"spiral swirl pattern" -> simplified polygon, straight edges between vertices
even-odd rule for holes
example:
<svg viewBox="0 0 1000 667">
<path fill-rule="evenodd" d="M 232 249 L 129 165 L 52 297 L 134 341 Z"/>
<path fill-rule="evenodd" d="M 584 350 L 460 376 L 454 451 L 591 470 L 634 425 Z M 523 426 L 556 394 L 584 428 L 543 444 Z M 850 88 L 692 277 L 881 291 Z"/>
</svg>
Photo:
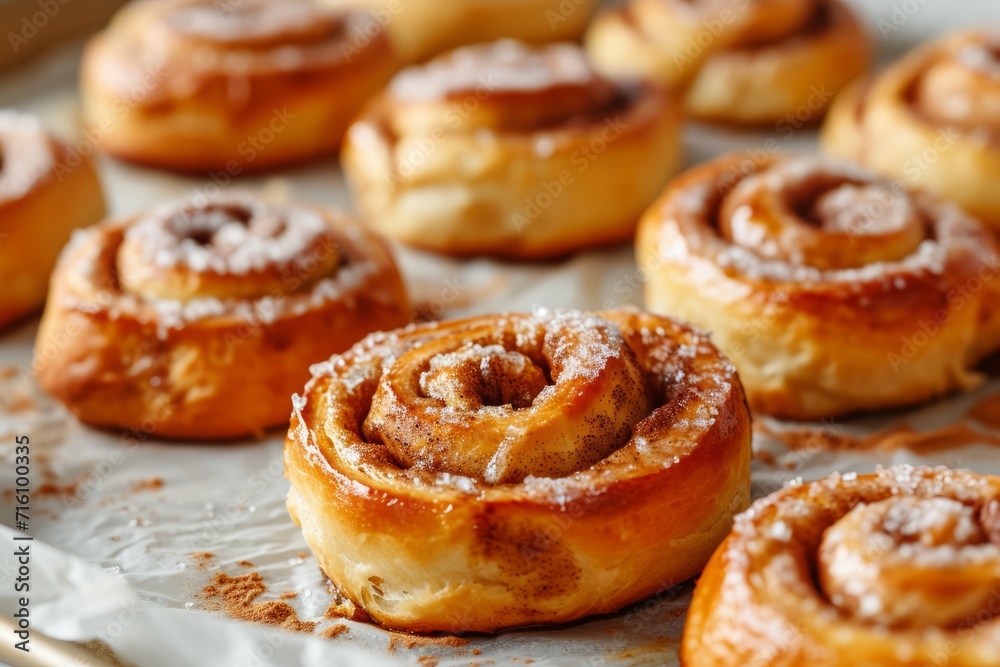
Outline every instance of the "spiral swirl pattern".
<svg viewBox="0 0 1000 667">
<path fill-rule="evenodd" d="M 409 244 L 453 255 L 485 255 L 528 258 L 550 257 L 631 237 L 640 211 L 651 201 L 678 164 L 681 148 L 678 136 L 680 109 L 657 84 L 605 77 L 596 72 L 583 51 L 573 44 L 557 44 L 535 47 L 508 39 L 461 49 L 400 72 L 348 131 L 343 155 L 347 176 L 367 218 L 384 234 Z"/>
<path fill-rule="evenodd" d="M 720 525 L 747 496 L 748 416 L 735 372 L 703 337 L 669 320 L 633 312 L 578 313 L 570 312 L 493 316 L 419 326 L 374 336 L 315 369 L 303 397 L 297 399 L 285 455 L 291 485 L 289 508 L 323 567 L 341 591 L 378 621 L 394 627 L 427 630 L 490 630 L 528 623 L 564 620 L 611 609 L 694 573 Z M 595 544 L 585 535 L 599 526 L 606 542 Z M 538 559 L 516 556 L 526 549 L 539 551 Z M 607 531 L 612 516 L 619 528 Z M 684 504 L 685 512 L 665 511 Z M 500 582 L 490 572 L 505 573 Z"/>
<path fill-rule="evenodd" d="M 154 105 L 172 94 L 171 88 L 202 93 L 218 79 L 245 80 L 265 74 L 318 72 L 344 62 L 344 45 L 351 29 L 361 24 L 364 16 L 333 12 L 307 0 L 273 3 L 266 0 L 245 0 L 223 10 L 208 0 L 155 0 L 118 16 L 112 38 L 114 48 L 130 51 L 135 61 L 104 73 L 121 78 L 109 81 L 127 91 L 129 85 L 139 85 L 147 67 L 171 68 L 170 77 L 161 77 L 157 86 L 142 101 L 144 105 Z"/>
<path fill-rule="evenodd" d="M 296 284 L 287 280 L 290 273 L 297 275 L 301 282 L 311 285 L 323 277 L 334 273 L 343 258 L 339 255 L 337 234 L 318 211 L 302 207 L 275 206 L 245 195 L 227 195 L 221 199 L 200 205 L 168 205 L 140 218 L 126 229 L 117 255 L 120 282 L 124 290 L 147 298 L 186 301 L 196 298 L 254 297 L 285 294 Z"/>
<path fill-rule="evenodd" d="M 403 353 L 383 376 L 363 426 L 366 439 L 382 442 L 403 467 L 419 466 L 496 483 L 519 482 L 527 476 L 560 477 L 604 459 L 629 440 L 634 426 L 652 410 L 637 360 L 616 326 L 601 318 L 566 316 L 540 327 L 536 321 L 516 322 L 506 331 L 485 327 L 477 336 L 465 331 L 460 339 L 442 337 Z M 576 428 L 567 430 L 566 412 L 572 412 Z M 465 447 L 454 447 L 461 440 Z"/>
<path fill-rule="evenodd" d="M 837 0 L 632 0 L 619 7 L 611 8 L 598 15 L 587 36 L 588 51 L 603 71 L 647 76 L 685 94 L 689 112 L 697 117 L 730 123 L 796 125 L 819 118 L 833 95 L 865 70 L 871 57 L 864 28 L 846 4 Z"/>
<path fill-rule="evenodd" d="M 208 0 L 149 0 L 124 6 L 106 30 L 88 43 L 81 68 L 83 117 L 93 133 L 99 133 L 102 148 L 124 159 L 182 171 L 225 171 L 229 176 L 303 160 L 336 149 L 352 116 L 399 66 L 391 42 L 374 17 L 366 13 L 327 8 L 312 0 L 243 0 L 225 4 Z"/>
<path fill-rule="evenodd" d="M 838 97 L 821 132 L 822 149 L 832 155 L 849 158 L 910 185 L 933 191 L 956 202 L 995 228 L 1000 224 L 1000 194 L 993 185 L 1000 170 L 1000 56 L 1000 43 L 993 33 L 972 31 L 949 35 L 919 47 L 875 77 L 851 87 Z"/>
<path fill-rule="evenodd" d="M 697 587 L 684 636 L 682 656 L 693 667 L 747 664 L 824 665 L 880 664 L 885 665 L 946 664 L 953 667 L 994 663 L 998 656 L 997 590 L 1000 585 L 1000 537 L 997 520 L 1000 503 L 1000 479 L 944 468 L 914 468 L 903 466 L 868 476 L 838 475 L 811 484 L 788 488 L 760 501 L 737 520 L 733 532 L 716 553 Z"/>
<path fill-rule="evenodd" d="M 110 220 L 76 237 L 61 259 L 37 349 L 52 341 L 56 354 L 38 359 L 40 383 L 88 422 L 128 428 L 121 420 L 157 412 L 155 433 L 168 437 L 217 438 L 256 432 L 287 419 L 287 397 L 294 389 L 302 366 L 346 347 L 373 330 L 404 321 L 408 309 L 401 280 L 384 246 L 374 237 L 342 217 L 304 206 L 269 204 L 245 193 L 234 192 L 203 203 L 176 202 L 126 220 Z M 133 410 L 110 409 L 120 394 L 129 394 Z M 70 325 L 76 335 L 57 345 Z M 99 363 L 79 364 L 88 355 Z"/>
<path fill-rule="evenodd" d="M 903 404 L 976 381 L 966 368 L 995 346 L 995 310 L 990 306 L 991 283 L 1000 267 L 998 248 L 983 226 L 954 206 L 848 163 L 819 158 L 772 155 L 756 161 L 735 154 L 694 169 L 679 179 L 644 217 L 637 240 L 641 264 L 652 276 L 647 288 L 647 304 L 653 309 L 687 319 L 713 332 L 717 344 L 735 360 L 755 408 L 787 417 L 814 418 L 851 411 Z M 934 322 L 932 334 L 912 349 L 904 345 L 925 322 Z"/>
<path fill-rule="evenodd" d="M 573 0 L 572 5 L 564 4 L 564 0 L 426 0 L 317 0 L 326 5 L 340 8 L 351 7 L 373 11 L 390 34 L 394 45 L 407 63 L 419 63 L 450 50 L 468 45 L 485 43 L 503 38 L 514 39 L 532 44 L 578 41 L 600 0 Z"/>
</svg>

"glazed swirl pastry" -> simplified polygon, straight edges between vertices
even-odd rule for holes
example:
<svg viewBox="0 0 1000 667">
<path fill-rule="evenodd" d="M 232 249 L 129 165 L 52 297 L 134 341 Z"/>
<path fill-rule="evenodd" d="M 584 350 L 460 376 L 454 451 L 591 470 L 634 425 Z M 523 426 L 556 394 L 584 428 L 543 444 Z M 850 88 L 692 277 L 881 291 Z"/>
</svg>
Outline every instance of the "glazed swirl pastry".
<svg viewBox="0 0 1000 667">
<path fill-rule="evenodd" d="M 494 631 L 505 627 L 562 622 L 613 610 L 696 575 L 729 527 L 731 515 L 749 502 L 749 417 L 736 371 L 703 336 L 669 319 L 627 310 L 589 314 L 564 312 L 491 316 L 412 327 L 374 336 L 313 369 L 313 378 L 296 404 L 284 454 L 290 485 L 288 507 L 325 572 L 345 595 L 381 625 L 413 631 Z"/>
<path fill-rule="evenodd" d="M 838 0 L 631 0 L 625 4 L 599 13 L 587 35 L 587 48 L 599 69 L 618 74 L 641 74 L 677 90 L 687 89 L 686 104 L 692 116 L 715 121 L 746 124 L 786 124 L 793 128 L 819 119 L 835 93 L 868 68 L 870 51 L 866 31 L 846 4 Z"/>
<path fill-rule="evenodd" d="M 941 193 L 1000 231 L 1000 194 L 994 184 L 1000 176 L 1000 41 L 992 34 L 969 32 L 949 36 L 918 48 L 874 79 L 852 86 L 837 98 L 821 134 L 822 147 L 831 154 L 850 158 L 907 183 Z"/>
<path fill-rule="evenodd" d="M 502 0 L 404 0 L 321 0 L 324 4 L 338 8 L 351 7 L 370 10 L 389 33 L 397 50 L 407 62 L 420 62 L 447 50 L 465 45 L 509 38 L 531 43 L 539 43 L 563 40 L 577 40 L 581 35 L 599 0 Z"/>
<path fill-rule="evenodd" d="M 756 162 L 739 153 L 700 166 L 679 177 L 643 218 L 637 239 L 639 262 L 647 276 L 646 301 L 649 309 L 686 319 L 712 333 L 714 342 L 736 363 L 754 409 L 784 418 L 805 419 L 905 405 L 975 383 L 980 378 L 966 369 L 997 347 L 1000 321 L 991 295 L 997 294 L 998 249 L 987 229 L 956 207 L 922 191 L 911 191 L 852 164 L 815 157 L 770 156 Z"/>
<path fill-rule="evenodd" d="M 230 175 L 282 165 L 331 152 L 339 145 L 343 132 L 364 101 L 387 81 L 397 66 L 392 47 L 374 17 L 364 13 L 340 13 L 320 7 L 310 0 L 243 0 L 226 4 L 205 0 L 147 0 L 130 4 L 115 17 L 108 29 L 88 43 L 81 68 L 83 119 L 91 135 L 97 135 L 101 147 L 115 156 L 155 166 L 188 171 L 222 170 Z"/>
<path fill-rule="evenodd" d="M 731 534 L 715 554 L 698 583 L 683 636 L 682 661 L 689 667 L 768 665 L 826 667 L 862 665 L 967 667 L 997 664 L 1000 659 L 1000 627 L 997 589 L 1000 584 L 1000 478 L 941 468 L 900 467 L 867 476 L 837 475 L 815 483 L 784 489 L 760 501 L 738 518 Z"/>
<path fill-rule="evenodd" d="M 527 258 L 548 257 L 631 238 L 638 216 L 678 165 L 681 150 L 678 134 L 679 111 L 659 88 L 643 83 L 612 80 L 595 74 L 581 49 L 567 44 L 533 48 L 510 40 L 456 50 L 423 66 L 403 70 L 349 130 L 343 154 L 346 172 L 368 219 L 382 233 L 412 245 L 454 255 L 488 255 Z"/>
<path fill-rule="evenodd" d="M 60 250 L 74 229 L 96 222 L 104 213 L 104 200 L 97 174 L 90 160 L 78 154 L 46 133 L 34 117 L 3 110 L 0 114 L 0 285 L 0 328 L 40 308 L 45 298 L 50 273 Z"/>
<path fill-rule="evenodd" d="M 59 261 L 37 342 L 35 364 L 41 386 L 87 423 L 172 438 L 211 439 L 244 436 L 288 421 L 290 395 L 302 385 L 305 366 L 344 349 L 371 332 L 404 323 L 409 312 L 401 279 L 383 242 L 339 215 L 301 206 L 268 204 L 246 194 L 229 194 L 209 203 L 169 204 L 127 219 L 109 220 L 76 236 Z"/>
</svg>

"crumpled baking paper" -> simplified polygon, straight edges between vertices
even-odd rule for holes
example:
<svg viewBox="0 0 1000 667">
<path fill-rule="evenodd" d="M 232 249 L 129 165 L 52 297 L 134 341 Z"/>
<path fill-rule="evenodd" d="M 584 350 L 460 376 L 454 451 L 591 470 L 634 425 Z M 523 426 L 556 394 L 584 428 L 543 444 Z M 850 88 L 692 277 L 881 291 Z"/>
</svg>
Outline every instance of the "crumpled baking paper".
<svg viewBox="0 0 1000 667">
<path fill-rule="evenodd" d="M 13 488 L 13 436 L 31 434 L 34 484 L 75 485 L 63 494 L 35 494 L 32 500 L 32 628 L 59 640 L 106 642 L 124 663 L 146 667 L 182 665 L 363 665 L 438 664 L 444 667 L 474 663 L 560 665 L 677 665 L 677 650 L 692 584 L 681 585 L 614 614 L 565 626 L 506 632 L 494 637 L 469 636 L 459 647 L 431 641 L 417 642 L 359 622 L 323 620 L 318 629 L 344 622 L 350 629 L 333 640 L 234 621 L 207 610 L 199 593 L 217 571 L 237 575 L 257 570 L 270 590 L 263 600 L 296 590 L 292 603 L 301 620 L 320 620 L 331 601 L 326 581 L 283 506 L 288 484 L 282 475 L 280 431 L 260 441 L 211 446 L 141 443 L 81 426 L 59 406 L 33 393 L 30 382 L 30 349 L 36 325 L 30 323 L 0 338 L 0 367 L 15 369 L 0 381 L 0 469 L 8 471 L 0 489 Z M 396 248 L 414 301 L 432 316 L 453 316 L 546 306 L 594 309 L 641 303 L 642 278 L 628 247 L 616 247 L 542 264 L 509 264 L 483 260 L 461 262 Z M 770 454 L 753 462 L 754 496 L 759 497 L 795 479 L 814 479 L 836 471 L 872 472 L 879 464 L 941 464 L 1000 474 L 1000 455 L 986 444 L 920 456 L 908 451 L 788 452 L 780 442 L 758 436 L 754 447 Z M 67 137 L 75 137 L 74 77 L 79 48 L 71 48 L 0 82 L 0 102 L 40 114 L 48 126 Z M 101 159 L 105 185 L 114 214 L 131 214 L 167 197 L 213 193 L 213 181 L 180 177 Z M 816 144 L 813 131 L 792 124 L 764 133 L 744 133 L 693 126 L 687 132 L 689 164 L 729 150 L 809 150 Z M 272 176 L 254 177 L 238 183 L 276 197 L 348 205 L 347 190 L 333 161 Z M 888 33 L 886 44 L 897 52 L 947 25 L 979 23 L 998 7 L 984 3 L 962 4 L 931 2 L 900 19 L 900 30 Z M 977 401 L 1000 387 L 996 380 L 975 393 L 945 400 L 911 412 L 821 426 L 838 432 L 866 434 L 903 421 L 923 430 L 951 424 Z M 15 606 L 13 550 L 3 546 L 0 550 L 0 611 L 8 619 Z M 861 5 L 871 24 L 892 19 L 894 4 L 888 0 Z M 13 526 L 13 498 L 0 497 L 0 522 Z M 16 530 L 3 527 L 0 538 L 8 546 Z M 162 488 L 147 484 L 161 478 Z"/>
</svg>

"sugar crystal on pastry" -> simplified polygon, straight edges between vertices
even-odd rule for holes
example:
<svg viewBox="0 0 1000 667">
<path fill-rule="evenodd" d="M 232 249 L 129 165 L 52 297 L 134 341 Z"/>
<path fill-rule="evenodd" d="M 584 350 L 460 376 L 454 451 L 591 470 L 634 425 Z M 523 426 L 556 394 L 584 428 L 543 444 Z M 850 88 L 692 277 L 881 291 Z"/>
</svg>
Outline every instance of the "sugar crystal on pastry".
<svg viewBox="0 0 1000 667">
<path fill-rule="evenodd" d="M 324 569 L 338 587 L 379 622 L 398 628 L 451 631 L 490 630 L 533 622 L 555 622 L 616 607 L 639 593 L 688 576 L 716 532 L 745 501 L 745 410 L 734 371 L 702 336 L 669 320 L 634 312 L 582 313 L 541 310 L 534 315 L 510 314 L 420 325 L 370 337 L 345 354 L 315 366 L 303 400 L 298 399 L 286 447 L 286 468 L 292 484 L 287 505 Z M 663 511 L 691 497 L 680 490 L 689 484 L 714 490 L 688 512 Z M 695 522 L 700 527 L 678 533 L 673 522 Z M 377 573 L 380 591 L 370 591 L 369 574 Z M 675 365 L 664 362 L 677 349 Z"/>
<path fill-rule="evenodd" d="M 77 237 L 63 254 L 40 333 L 42 344 L 71 321 L 80 332 L 40 369 L 40 383 L 87 423 L 124 428 L 147 417 L 163 437 L 210 439 L 247 435 L 287 421 L 288 401 L 308 363 L 347 346 L 374 329 L 403 322 L 409 309 L 399 274 L 380 239 L 360 230 L 340 213 L 291 204 L 268 204 L 246 193 L 226 193 L 207 203 L 172 202 L 129 218 L 107 220 Z M 129 361 L 136 356 L 152 360 L 139 370 Z"/>
<path fill-rule="evenodd" d="M 383 93 L 374 98 L 348 132 L 343 155 L 346 175 L 371 224 L 395 239 L 448 254 L 529 257 L 555 256 L 629 235 L 638 211 L 674 168 L 680 147 L 676 134 L 678 117 L 672 101 L 657 86 L 627 78 L 609 78 L 596 73 L 581 49 L 571 43 L 536 46 L 506 40 L 458 49 L 399 72 Z M 600 160 L 593 160 L 595 145 L 601 145 Z M 536 200 L 553 200 L 541 207 Z"/>
<path fill-rule="evenodd" d="M 1000 249 L 984 227 L 957 207 L 927 192 L 909 189 L 854 164 L 815 157 L 771 155 L 747 168 L 743 156 L 733 154 L 697 167 L 678 179 L 645 214 L 636 243 L 640 266 L 647 271 L 646 298 L 650 308 L 685 318 L 712 332 L 715 342 L 734 359 L 748 388 L 751 405 L 762 411 L 790 418 L 812 418 L 915 402 L 943 393 L 949 386 L 968 387 L 979 381 L 970 367 L 994 347 L 1000 319 L 985 307 L 997 289 L 988 278 L 995 270 Z M 923 321 L 932 321 L 936 334 L 905 357 L 903 343 L 918 332 Z M 967 290 L 978 283 L 987 289 Z"/>
</svg>

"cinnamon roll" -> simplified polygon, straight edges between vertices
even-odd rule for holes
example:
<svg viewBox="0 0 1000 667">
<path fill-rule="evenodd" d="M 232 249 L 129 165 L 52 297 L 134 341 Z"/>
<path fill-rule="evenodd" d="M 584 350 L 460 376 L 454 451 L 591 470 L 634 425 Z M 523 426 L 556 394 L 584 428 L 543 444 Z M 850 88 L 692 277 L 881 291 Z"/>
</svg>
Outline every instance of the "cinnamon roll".
<svg viewBox="0 0 1000 667">
<path fill-rule="evenodd" d="M 712 332 L 714 342 L 737 364 L 753 409 L 783 418 L 806 419 L 906 405 L 977 383 L 979 376 L 967 369 L 999 344 L 1000 322 L 993 299 L 1000 287 L 998 249 L 987 229 L 955 206 L 921 190 L 909 190 L 853 164 L 816 157 L 768 156 L 754 160 L 737 153 L 697 167 L 678 178 L 643 218 L 637 240 L 638 260 L 646 278 L 646 305 L 652 310 L 674 315 Z"/>
<path fill-rule="evenodd" d="M 599 13 L 586 37 L 587 48 L 599 69 L 618 74 L 638 74 L 660 82 L 675 90 L 686 90 L 686 105 L 691 115 L 708 120 L 744 124 L 775 124 L 794 128 L 819 120 L 835 93 L 868 68 L 871 57 L 867 34 L 855 14 L 840 0 L 631 0 L 625 4 Z"/>
<path fill-rule="evenodd" d="M 534 48 L 508 40 L 460 49 L 420 66 L 402 70 L 348 131 L 343 154 L 345 170 L 366 216 L 379 231 L 405 243 L 447 254 L 536 258 L 562 255 L 583 248 L 626 240 L 632 236 L 637 218 L 678 165 L 681 147 L 678 135 L 679 111 L 662 90 L 651 84 L 606 78 L 595 73 L 580 48 L 567 44 Z"/>
<path fill-rule="evenodd" d="M 962 205 L 965 209 L 1000 231 L 1000 193 L 994 185 L 1000 174 L 1000 38 L 984 32 L 967 32 L 951 35 L 918 48 L 872 80 L 849 88 L 837 99 L 821 132 L 823 150 L 833 155 L 847 157 L 908 184 L 934 191 Z"/>
<path fill-rule="evenodd" d="M 715 554 L 696 586 L 683 637 L 681 660 L 689 667 L 768 665 L 824 667 L 863 665 L 976 667 L 1000 663 L 1000 478 L 944 468 L 913 468 L 905 466 L 865 476 L 837 475 L 814 483 L 787 488 L 761 500 L 737 519 L 732 532 Z"/>
<path fill-rule="evenodd" d="M 401 278 L 383 242 L 340 215 L 302 206 L 268 204 L 247 194 L 230 193 L 209 202 L 167 204 L 145 214 L 104 222 L 75 236 L 59 261 L 36 344 L 34 365 L 40 385 L 86 423 L 171 438 L 218 439 L 253 434 L 288 421 L 290 398 L 306 379 L 305 366 L 345 349 L 370 332 L 402 324 L 409 314 Z"/>
<path fill-rule="evenodd" d="M 108 153 L 132 161 L 181 171 L 223 171 L 231 176 L 312 158 L 336 150 L 345 129 L 364 101 L 387 81 L 397 66 L 392 46 L 373 16 L 363 13 L 340 13 L 320 7 L 311 0 L 215 2 L 208 0 L 142 0 L 122 9 L 106 30 L 87 45 L 81 68 L 82 110 L 87 136 Z"/>
<path fill-rule="evenodd" d="M 60 250 L 75 229 L 98 221 L 104 213 L 104 200 L 97 174 L 89 158 L 78 154 L 45 132 L 34 117 L 11 111 L 1 111 L 0 116 L 0 285 L 0 328 L 40 308 L 45 298 L 50 274 Z"/>
<path fill-rule="evenodd" d="M 409 631 L 490 632 L 506 627 L 568 621 L 618 608 L 696 575 L 729 528 L 732 515 L 749 502 L 750 422 L 737 372 L 702 335 L 670 319 L 629 310 L 593 314 L 539 311 L 420 325 L 373 336 L 312 369 L 313 377 L 296 399 L 285 451 L 289 511 L 322 567 L 341 592 L 380 624 Z"/>
<path fill-rule="evenodd" d="M 324 4 L 338 8 L 349 7 L 365 9 L 373 13 L 388 32 L 398 52 L 408 62 L 418 62 L 448 50 L 465 45 L 507 38 L 533 43 L 579 39 L 597 4 L 597 0 L 472 0 L 321 0 Z"/>
</svg>

